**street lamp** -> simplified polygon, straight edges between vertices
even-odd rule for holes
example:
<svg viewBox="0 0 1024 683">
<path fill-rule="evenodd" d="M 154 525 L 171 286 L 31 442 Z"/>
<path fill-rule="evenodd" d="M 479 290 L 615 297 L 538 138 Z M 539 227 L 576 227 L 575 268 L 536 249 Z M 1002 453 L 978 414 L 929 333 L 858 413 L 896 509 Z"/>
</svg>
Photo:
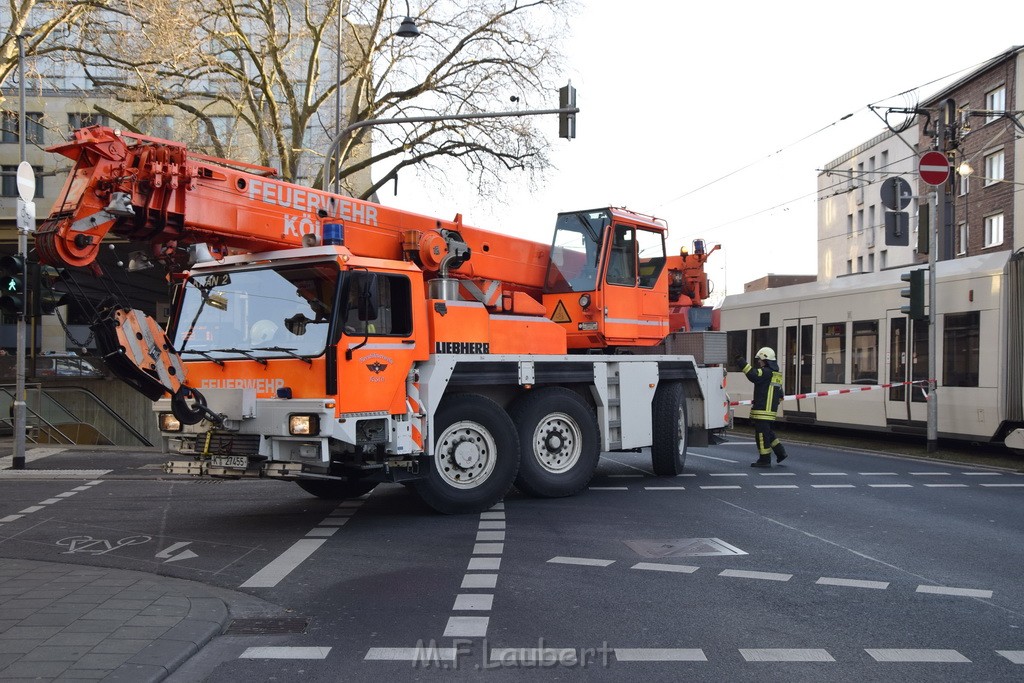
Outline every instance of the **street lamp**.
<svg viewBox="0 0 1024 683">
<path fill-rule="evenodd" d="M 411 12 L 410 12 L 408 0 L 406 0 L 407 11 L 406 15 L 400 25 L 399 29 L 396 34 L 400 37 L 407 38 L 416 38 L 420 33 L 420 32 L 415 23 L 414 19 L 410 16 Z"/>
<path fill-rule="evenodd" d="M 336 86 L 335 136 L 339 136 L 342 132 L 343 86 L 343 25 L 347 17 L 343 10 L 343 2 L 339 0 L 337 31 Z M 408 0 L 406 0 L 406 14 L 400 25 L 396 35 L 402 38 L 415 38 L 419 36 L 420 32 L 411 14 Z M 334 165 L 333 172 L 335 180 L 335 192 L 340 194 L 340 178 L 341 162 L 339 150 L 336 162 L 329 157 L 325 161 L 325 171 L 332 170 L 332 162 Z"/>
</svg>

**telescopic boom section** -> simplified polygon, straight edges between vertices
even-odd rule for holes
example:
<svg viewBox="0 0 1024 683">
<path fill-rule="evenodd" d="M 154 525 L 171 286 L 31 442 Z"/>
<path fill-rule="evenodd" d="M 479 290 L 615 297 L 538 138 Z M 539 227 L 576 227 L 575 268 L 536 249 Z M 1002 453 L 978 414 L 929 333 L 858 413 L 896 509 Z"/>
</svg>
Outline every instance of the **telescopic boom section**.
<svg viewBox="0 0 1024 683">
<path fill-rule="evenodd" d="M 149 242 L 151 257 L 176 272 L 188 267 L 188 246 L 204 243 L 215 257 L 302 247 L 315 235 L 314 244 L 322 244 L 324 224 L 342 224 L 343 243 L 352 253 L 364 257 L 416 261 L 428 274 L 502 282 L 509 288 L 540 296 L 550 249 L 548 245 L 465 226 L 459 214 L 453 221 L 445 221 L 282 181 L 274 169 L 191 153 L 181 144 L 97 126 L 77 130 L 71 142 L 49 148 L 77 162 L 50 214 L 37 233 L 36 242 L 41 261 L 54 266 L 93 267 L 101 244 L 108 234 L 133 241 Z"/>
</svg>

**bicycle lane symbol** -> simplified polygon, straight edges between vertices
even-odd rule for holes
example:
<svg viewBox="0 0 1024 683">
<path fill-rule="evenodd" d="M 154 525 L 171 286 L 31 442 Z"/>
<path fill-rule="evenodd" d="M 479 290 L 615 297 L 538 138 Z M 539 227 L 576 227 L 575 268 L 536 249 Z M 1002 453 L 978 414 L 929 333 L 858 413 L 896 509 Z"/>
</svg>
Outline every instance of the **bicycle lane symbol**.
<svg viewBox="0 0 1024 683">
<path fill-rule="evenodd" d="M 152 540 L 151 536 L 143 535 L 127 536 L 114 542 L 104 539 L 96 539 L 90 536 L 74 536 L 65 538 L 56 542 L 57 546 L 68 547 L 60 554 L 77 554 L 102 555 L 126 547 L 144 544 Z"/>
</svg>

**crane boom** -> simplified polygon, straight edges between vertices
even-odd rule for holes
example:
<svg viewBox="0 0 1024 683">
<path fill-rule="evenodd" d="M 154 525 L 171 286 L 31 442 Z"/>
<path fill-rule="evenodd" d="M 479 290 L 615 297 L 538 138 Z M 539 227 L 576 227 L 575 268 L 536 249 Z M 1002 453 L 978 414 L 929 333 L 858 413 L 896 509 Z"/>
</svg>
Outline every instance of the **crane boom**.
<svg viewBox="0 0 1024 683">
<path fill-rule="evenodd" d="M 341 224 L 344 244 L 361 256 L 398 260 L 413 260 L 430 275 L 449 268 L 452 277 L 500 281 L 513 290 L 528 292 L 539 300 L 550 252 L 548 245 L 463 225 L 460 215 L 449 221 L 408 212 L 283 181 L 274 169 L 224 160 L 188 151 L 182 144 L 95 125 L 75 132 L 73 141 L 49 149 L 77 162 L 49 216 L 35 236 L 41 260 L 52 266 L 92 267 L 106 234 L 150 243 L 151 257 L 175 272 L 186 269 L 188 245 L 205 243 L 215 257 L 302 247 L 304 235 L 314 235 L 320 242 L 325 224 Z"/>
</svg>

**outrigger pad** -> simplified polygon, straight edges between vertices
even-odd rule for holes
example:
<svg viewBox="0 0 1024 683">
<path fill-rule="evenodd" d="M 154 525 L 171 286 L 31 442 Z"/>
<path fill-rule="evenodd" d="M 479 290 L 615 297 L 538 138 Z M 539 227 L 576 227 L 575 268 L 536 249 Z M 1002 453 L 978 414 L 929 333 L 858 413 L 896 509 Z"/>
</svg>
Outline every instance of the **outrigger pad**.
<svg viewBox="0 0 1024 683">
<path fill-rule="evenodd" d="M 154 402 L 167 394 L 175 394 L 184 379 L 184 370 L 165 335 L 153 320 L 140 311 L 121 307 L 110 307 L 105 310 L 90 327 L 94 334 L 101 357 L 114 375 Z"/>
</svg>

